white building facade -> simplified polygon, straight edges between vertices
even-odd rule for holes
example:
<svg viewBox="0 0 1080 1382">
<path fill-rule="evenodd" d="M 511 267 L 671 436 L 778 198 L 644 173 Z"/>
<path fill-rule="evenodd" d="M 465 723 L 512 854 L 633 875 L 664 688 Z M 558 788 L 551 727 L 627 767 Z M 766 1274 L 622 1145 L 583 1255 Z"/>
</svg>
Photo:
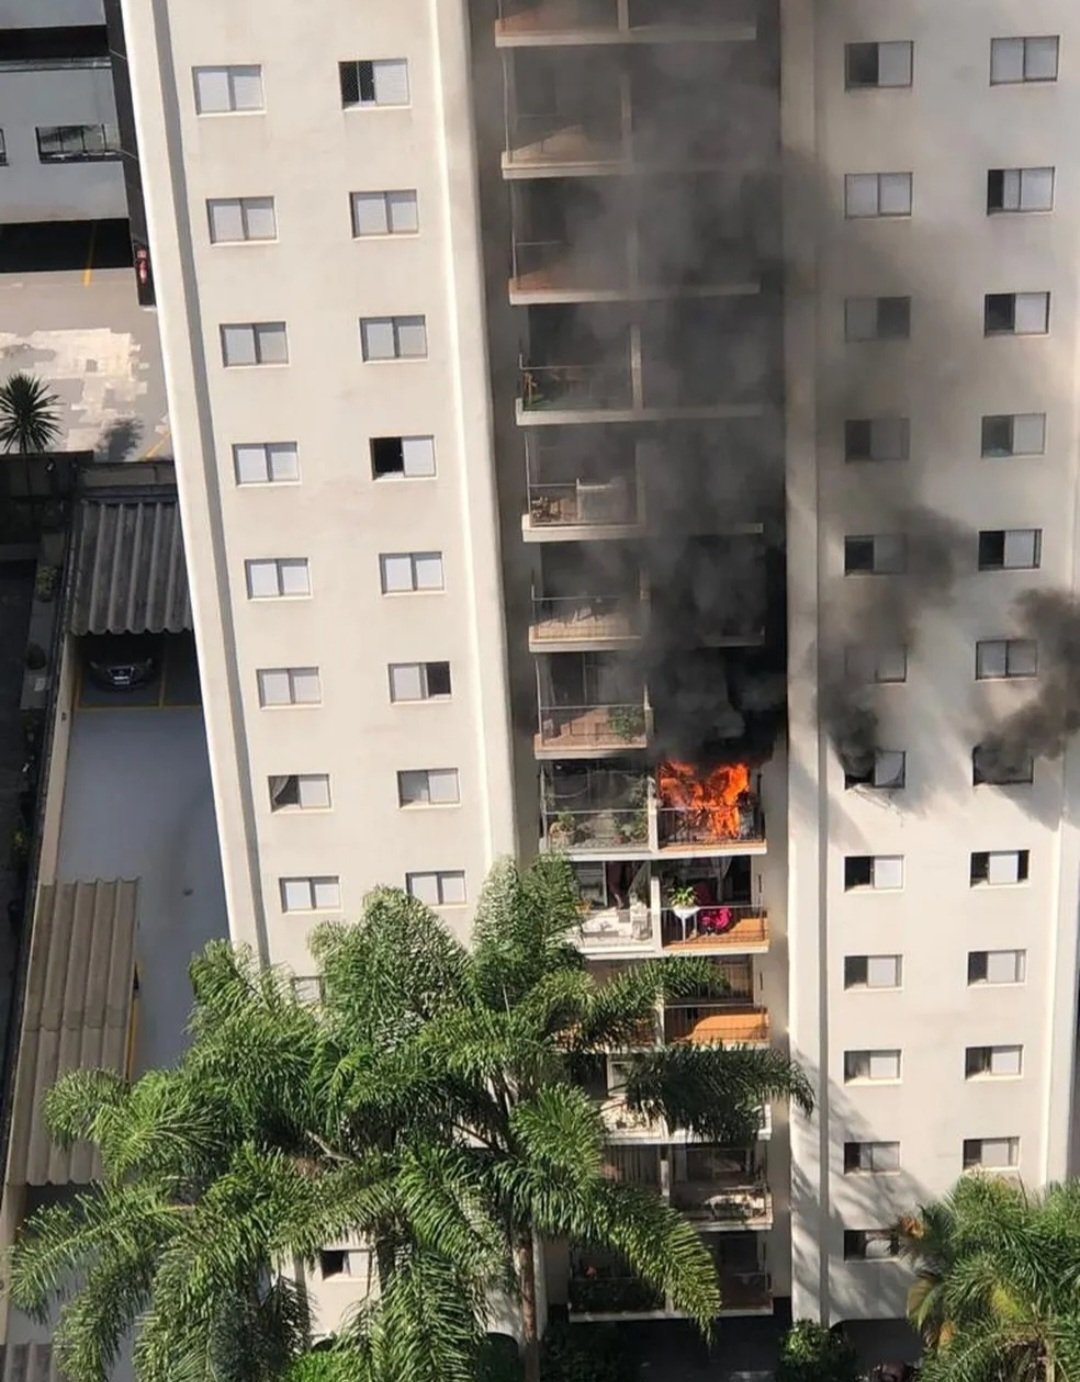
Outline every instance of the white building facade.
<svg viewBox="0 0 1080 1382">
<path fill-rule="evenodd" d="M 582 943 L 599 966 L 669 953 L 691 939 L 729 969 L 734 1002 L 665 1014 L 670 1036 L 777 1042 L 806 1064 L 820 1097 L 814 1118 L 793 1124 L 775 1109 L 748 1161 L 685 1149 L 658 1129 L 617 1130 L 612 1170 L 693 1202 L 703 1180 L 765 1195 L 710 1223 L 733 1309 L 755 1314 L 790 1293 L 795 1316 L 866 1320 L 902 1315 L 907 1278 L 887 1231 L 896 1214 L 978 1164 L 1039 1183 L 1067 1172 L 1074 1061 L 1077 837 L 1066 810 L 1076 766 L 1040 721 L 1027 782 L 1015 734 L 973 776 L 973 754 L 1020 704 L 1060 685 L 1060 604 L 1011 605 L 1026 590 L 1068 595 L 1075 579 L 1075 272 L 1070 262 L 1071 17 L 1059 0 L 946 7 L 919 0 L 781 0 L 723 16 L 685 3 L 466 4 L 129 2 L 124 14 L 232 935 L 305 977 L 312 924 L 353 914 L 375 883 L 406 885 L 465 936 L 478 886 L 496 856 L 556 845 L 572 855 L 596 915 Z M 688 815 L 694 788 L 669 767 L 690 757 L 699 774 L 743 768 L 728 817 Z M 625 1300 L 582 1316 L 664 1317 L 667 1303 Z M 574 1309 L 573 1255 L 548 1274 L 550 1299 Z M 689 931 L 670 905 L 674 888 L 697 890 Z M 784 683 L 783 551 L 789 599 Z M 684 752 L 688 720 L 708 743 Z"/>
</svg>

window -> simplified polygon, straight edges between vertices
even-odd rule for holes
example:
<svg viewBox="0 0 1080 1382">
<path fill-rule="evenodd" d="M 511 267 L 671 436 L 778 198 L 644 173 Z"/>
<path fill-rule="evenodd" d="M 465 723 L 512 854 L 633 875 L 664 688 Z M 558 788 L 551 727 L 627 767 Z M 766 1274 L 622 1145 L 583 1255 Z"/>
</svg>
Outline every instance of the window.
<svg viewBox="0 0 1080 1382">
<path fill-rule="evenodd" d="M 988 171 L 987 186 L 987 214 L 1019 212 L 1048 211 L 1053 210 L 1055 171 L 1053 167 L 1033 167 L 1014 169 L 992 169 Z"/>
<path fill-rule="evenodd" d="M 888 87 L 907 87 L 912 85 L 913 43 L 909 41 L 891 41 L 878 43 L 854 43 L 845 45 L 846 73 L 846 85 L 849 90 Z"/>
<path fill-rule="evenodd" d="M 198 67 L 193 69 L 196 109 L 199 114 L 251 111 L 260 111 L 264 109 L 261 65 L 244 65 L 246 66 Z"/>
<path fill-rule="evenodd" d="M 981 425 L 981 453 L 983 457 L 1000 458 L 1022 455 L 1042 455 L 1045 449 L 1046 413 L 1028 413 L 1030 414 L 988 415 L 983 417 Z"/>
<path fill-rule="evenodd" d="M 225 199 L 209 199 L 207 203 L 210 237 L 212 243 L 228 243 L 275 239 L 277 235 L 275 205 L 273 197 L 246 197 Z"/>
<path fill-rule="evenodd" d="M 395 316 L 380 318 L 364 318 L 360 320 L 362 354 L 365 361 L 426 358 L 427 352 L 426 320 L 425 316 Z"/>
<path fill-rule="evenodd" d="M 908 460 L 910 424 L 908 418 L 892 417 L 849 420 L 845 422 L 845 461 L 872 460 Z"/>
<path fill-rule="evenodd" d="M 251 484 L 297 482 L 299 478 L 298 449 L 295 442 L 266 442 L 233 445 L 234 465 L 237 483 L 241 485 Z"/>
<path fill-rule="evenodd" d="M 844 1174 L 863 1173 L 881 1173 L 898 1171 L 900 1167 L 900 1142 L 844 1142 Z"/>
<path fill-rule="evenodd" d="M 1031 677 L 1037 675 L 1037 641 L 1026 639 L 980 640 L 976 645 L 976 679 L 1017 678 Z"/>
<path fill-rule="evenodd" d="M 876 1261 L 894 1259 L 900 1255 L 900 1239 L 897 1231 L 889 1229 L 870 1229 L 866 1230 L 844 1230 L 844 1260 L 849 1261 Z"/>
<path fill-rule="evenodd" d="M 121 158 L 121 150 L 118 131 L 112 126 L 104 124 L 37 127 L 36 132 L 39 161 L 45 163 L 97 161 Z"/>
<path fill-rule="evenodd" d="M 1005 851 L 973 852 L 970 857 L 970 882 L 973 887 L 982 884 L 995 885 L 1008 885 L 1027 881 L 1029 874 L 1029 850 L 1012 850 Z"/>
<path fill-rule="evenodd" d="M 6 166 L 8 161 L 6 151 L 6 143 L 3 130 L 0 128 L 0 166 Z"/>
<path fill-rule="evenodd" d="M 252 599 L 262 599 L 307 596 L 311 594 L 309 565 L 307 559 L 300 558 L 253 559 L 245 563 L 248 596 Z"/>
<path fill-rule="evenodd" d="M 260 705 L 264 708 L 289 705 L 316 704 L 321 703 L 321 682 L 318 667 L 299 667 L 295 668 L 261 669 L 257 674 Z"/>
<path fill-rule="evenodd" d="M 898 955 L 877 955 L 873 956 L 846 956 L 844 962 L 844 989 L 897 989 L 901 987 L 902 973 L 902 957 Z"/>
<path fill-rule="evenodd" d="M 991 39 L 991 61 L 990 76 L 991 84 L 1056 81 L 1058 73 L 1058 58 L 1059 40 L 1057 36 L 998 38 Z"/>
<path fill-rule="evenodd" d="M 1015 1168 L 1019 1163 L 1019 1155 L 1020 1141 L 1018 1137 L 1002 1138 L 964 1139 L 963 1144 L 963 1166 L 965 1170 L 980 1168 L 1001 1170 Z"/>
<path fill-rule="evenodd" d="M 1020 984 L 1024 982 L 1026 970 L 1026 952 L 1022 950 L 969 951 L 968 960 L 968 985 L 986 985 Z"/>
<path fill-rule="evenodd" d="M 458 769 L 426 769 L 422 770 L 404 770 L 397 773 L 399 805 L 405 807 L 420 805 L 437 805 L 458 804 L 460 800 Z"/>
<path fill-rule="evenodd" d="M 849 175 L 845 176 L 845 213 L 848 218 L 869 218 L 899 216 L 910 216 L 912 208 L 912 173 L 874 173 Z"/>
<path fill-rule="evenodd" d="M 341 910 L 340 880 L 337 876 L 286 877 L 279 880 L 282 909 L 286 912 Z"/>
<path fill-rule="evenodd" d="M 864 1081 L 896 1081 L 900 1079 L 901 1067 L 901 1052 L 897 1049 L 865 1050 L 845 1051 L 844 1056 L 844 1083 Z"/>
<path fill-rule="evenodd" d="M 1034 768 L 1033 756 L 1021 753 L 1013 757 L 999 748 L 988 752 L 984 746 L 978 745 L 973 751 L 973 785 L 1029 785 L 1033 782 Z"/>
<path fill-rule="evenodd" d="M 370 1249 L 347 1249 L 325 1248 L 320 1250 L 318 1256 L 321 1279 L 360 1279 L 369 1278 L 372 1270 L 372 1255 Z"/>
<path fill-rule="evenodd" d="M 978 565 L 980 570 L 1013 569 L 1038 569 L 1041 557 L 1041 530 L 1029 529 L 1013 530 L 983 530 L 978 533 Z"/>
<path fill-rule="evenodd" d="M 903 887 L 903 856 L 847 856 L 844 861 L 844 884 L 847 891 L 864 888 L 876 890 L 895 890 Z"/>
<path fill-rule="evenodd" d="M 331 803 L 329 774 L 292 774 L 291 775 L 271 776 L 268 781 L 271 810 L 275 812 L 293 809 L 302 810 L 329 809 Z"/>
<path fill-rule="evenodd" d="M 284 322 L 263 322 L 248 324 L 224 324 L 220 328 L 223 362 L 226 366 L 246 366 L 288 363 L 288 351 L 286 327 Z"/>
<path fill-rule="evenodd" d="M 859 773 L 845 772 L 845 788 L 864 786 L 880 789 L 895 789 L 904 787 L 906 779 L 906 753 L 902 751 L 875 750 L 873 766 L 865 772 Z"/>
<path fill-rule="evenodd" d="M 847 677 L 861 683 L 902 683 L 906 681 L 906 648 L 903 644 L 874 646 L 849 646 L 845 651 L 845 669 Z"/>
<path fill-rule="evenodd" d="M 442 554 L 438 552 L 381 554 L 379 558 L 383 594 L 444 589 L 444 576 Z"/>
<path fill-rule="evenodd" d="M 877 340 L 906 340 L 910 337 L 911 298 L 907 296 L 849 298 L 845 300 L 845 340 L 849 342 L 861 342 Z"/>
<path fill-rule="evenodd" d="M 342 104 L 344 108 L 371 106 L 398 106 L 408 104 L 410 99 L 407 61 L 402 59 L 372 61 L 354 60 L 339 63 L 339 76 Z"/>
<path fill-rule="evenodd" d="M 987 294 L 984 300 L 984 331 L 986 336 L 1007 335 L 1047 334 L 1049 329 L 1050 294 L 1046 292 L 1021 292 L 1023 293 Z"/>
<path fill-rule="evenodd" d="M 430 436 L 412 436 L 408 437 L 377 437 L 371 439 L 370 448 L 373 474 L 376 479 L 391 477 L 417 478 L 430 477 L 436 474 L 434 439 Z"/>
<path fill-rule="evenodd" d="M 965 1052 L 965 1078 L 970 1079 L 993 1078 L 1018 1078 L 1022 1072 L 1022 1045 L 1004 1045 L 1002 1046 L 990 1046 L 968 1047 Z"/>
<path fill-rule="evenodd" d="M 440 871 L 438 872 L 415 872 L 406 874 L 406 889 L 410 895 L 431 906 L 458 905 L 464 904 L 466 900 L 465 875 L 464 871 Z"/>
<path fill-rule="evenodd" d="M 308 1005 L 316 1005 L 323 1000 L 325 987 L 323 978 L 319 975 L 313 976 L 292 976 L 291 981 L 291 987 L 294 998 L 300 1003 Z"/>
<path fill-rule="evenodd" d="M 351 198 L 353 237 L 379 236 L 417 233 L 419 229 L 417 194 L 415 190 L 393 190 L 370 192 L 352 192 Z"/>
<path fill-rule="evenodd" d="M 450 662 L 421 662 L 414 663 L 388 664 L 390 691 L 391 702 L 402 702 L 449 698 L 451 694 Z"/>
<path fill-rule="evenodd" d="M 906 565 L 906 544 L 903 534 L 880 534 L 876 535 L 845 537 L 844 548 L 844 574 L 898 574 L 904 572 Z"/>
</svg>

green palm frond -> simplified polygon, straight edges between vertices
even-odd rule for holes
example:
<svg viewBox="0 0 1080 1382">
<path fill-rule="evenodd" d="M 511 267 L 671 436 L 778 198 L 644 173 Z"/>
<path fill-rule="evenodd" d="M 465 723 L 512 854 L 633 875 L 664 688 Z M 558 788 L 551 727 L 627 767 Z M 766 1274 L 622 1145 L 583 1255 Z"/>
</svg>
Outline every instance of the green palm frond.
<svg viewBox="0 0 1080 1382">
<path fill-rule="evenodd" d="M 55 445 L 60 436 L 59 397 L 48 390 L 41 380 L 24 372 L 17 372 L 9 377 L 0 387 L 0 444 L 8 451 L 15 451 L 25 454 L 45 452 Z"/>
</svg>

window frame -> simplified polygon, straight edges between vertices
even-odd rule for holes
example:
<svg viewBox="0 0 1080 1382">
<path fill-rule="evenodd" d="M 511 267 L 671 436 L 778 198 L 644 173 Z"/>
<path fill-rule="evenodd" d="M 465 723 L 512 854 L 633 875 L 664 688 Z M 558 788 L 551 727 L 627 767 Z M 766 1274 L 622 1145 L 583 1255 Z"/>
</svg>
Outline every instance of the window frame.
<svg viewBox="0 0 1080 1382">
<path fill-rule="evenodd" d="M 450 768 L 398 769 L 396 774 L 399 809 L 408 811 L 419 810 L 453 808 L 461 805 L 460 770 L 454 766 Z M 452 781 L 454 796 L 437 800 L 432 799 L 432 776 Z M 422 784 L 422 793 L 415 795 L 408 789 L 411 783 L 419 788 Z"/>
<path fill-rule="evenodd" d="M 859 1048 L 843 1051 L 843 1084 L 899 1084 L 902 1079 L 902 1048 Z M 884 1076 L 875 1076 L 870 1073 L 875 1057 L 880 1059 L 886 1057 L 895 1057 L 895 1074 Z M 865 1066 L 865 1073 L 859 1073 L 859 1066 Z"/>
<path fill-rule="evenodd" d="M 284 367 L 290 363 L 287 323 L 281 319 L 255 322 L 226 322 L 219 325 L 222 363 L 224 368 L 249 368 Z M 227 332 L 250 331 L 253 359 L 230 361 L 228 357 Z M 279 330 L 284 347 L 284 359 L 263 359 L 264 339 L 272 331 L 277 335 Z"/>
<path fill-rule="evenodd" d="M 340 103 L 343 110 L 404 109 L 412 106 L 412 85 L 408 57 L 338 60 Z M 400 65 L 404 70 L 404 86 L 407 95 L 403 101 L 379 101 L 378 96 L 378 68 Z M 363 90 L 369 85 L 373 95 L 371 99 L 363 99 Z M 347 86 L 346 75 L 351 70 L 352 80 Z M 348 94 L 354 89 L 356 93 L 355 99 Z M 367 67 L 371 72 L 362 72 Z"/>
<path fill-rule="evenodd" d="M 246 559 L 244 563 L 247 598 L 252 601 L 275 600 L 293 600 L 310 598 L 313 594 L 309 559 L 305 557 L 269 557 Z M 257 593 L 253 580 L 257 569 L 269 570 L 273 568 L 275 593 Z M 298 591 L 286 589 L 285 572 L 292 570 L 303 571 L 305 589 Z"/>
<path fill-rule="evenodd" d="M 385 596 L 444 593 L 446 589 L 446 579 L 445 564 L 442 551 L 429 550 L 406 552 L 387 552 L 378 554 L 380 574 L 380 583 L 381 593 Z M 412 582 L 408 588 L 392 589 L 387 585 L 387 561 L 393 559 L 404 559 L 409 558 Z M 437 586 L 429 585 L 421 586 L 417 584 L 417 561 L 425 559 L 430 560 L 438 558 L 441 583 Z"/>
<path fill-rule="evenodd" d="M 967 987 L 984 987 L 1021 986 L 1026 983 L 1026 949 L 1018 948 L 998 948 L 994 949 L 969 951 L 967 962 Z M 1013 956 L 1014 977 L 1010 979 L 994 979 L 990 977 L 990 958 L 994 956 Z M 978 973 L 980 958 L 982 962 L 983 974 Z"/>
<path fill-rule="evenodd" d="M 34 126 L 39 163 L 47 165 L 53 164 L 115 161 L 121 159 L 123 155 L 118 127 L 104 122 L 90 122 L 79 124 L 44 126 Z M 70 137 L 77 134 L 79 147 L 68 149 L 62 147 L 57 151 L 46 152 L 42 146 L 42 134 L 59 137 L 62 146 L 65 136 Z M 87 148 L 86 139 L 88 131 L 98 131 L 100 135 L 100 147 Z"/>
<path fill-rule="evenodd" d="M 982 415 L 980 422 L 980 457 L 984 459 L 1011 459 L 1017 457 L 1041 456 L 1046 454 L 1047 413 L 1042 412 Z M 1017 431 L 1036 421 L 1040 424 L 1041 439 L 1037 448 L 1017 449 Z M 1008 450 L 993 443 L 994 428 L 1003 429 L 1002 424 L 1008 427 Z"/>
<path fill-rule="evenodd" d="M 1005 887 L 1018 886 L 1028 881 L 1030 876 L 1030 849 L 1017 849 L 1010 850 L 971 851 L 969 858 L 969 882 L 971 887 Z M 1015 856 L 1015 878 L 992 878 L 994 858 L 1008 858 Z"/>
<path fill-rule="evenodd" d="M 988 216 L 1031 214 L 1048 214 L 1054 210 L 1056 194 L 1056 166 L 1046 165 L 1032 165 L 1023 167 L 987 169 L 986 211 Z M 1024 206 L 1025 181 L 1032 182 L 1034 174 L 1049 174 L 1049 202 L 1045 205 Z M 1017 192 L 1015 206 L 1007 205 L 1010 175 L 1015 175 Z"/>
<path fill-rule="evenodd" d="M 1008 35 L 992 37 L 990 48 L 990 86 L 1000 86 L 1038 84 L 1048 84 L 1058 81 L 1060 73 L 1060 35 Z M 995 45 L 1019 43 L 1022 45 L 1021 54 L 1020 77 L 994 77 Z M 1055 44 L 1054 63 L 1054 71 L 1052 76 L 1028 76 L 1029 56 L 1029 44 L 1036 42 L 1051 42 Z"/>
<path fill-rule="evenodd" d="M 901 1145 L 900 1141 L 888 1141 L 884 1140 L 866 1141 L 844 1141 L 843 1147 L 844 1167 L 844 1175 L 898 1174 L 902 1169 L 900 1157 Z M 895 1164 L 878 1166 L 874 1164 L 875 1156 L 875 1149 L 888 1149 L 895 1149 Z M 869 1165 L 861 1165 L 864 1151 L 868 1152 Z"/>
<path fill-rule="evenodd" d="M 298 484 L 300 480 L 299 451 L 296 442 L 252 442 L 248 443 L 234 443 L 232 447 L 234 471 L 237 487 L 243 487 L 258 485 L 283 484 Z M 264 476 L 260 479 L 241 479 L 241 462 L 240 455 L 241 451 L 262 453 Z M 274 457 L 277 453 L 283 456 L 293 456 L 295 474 L 278 476 L 273 473 L 275 468 Z"/>
<path fill-rule="evenodd" d="M 964 1171 L 984 1170 L 994 1172 L 1009 1172 L 1017 1170 L 1020 1165 L 1020 1136 L 967 1138 L 963 1139 L 962 1150 L 962 1166 Z M 1007 1147 L 1009 1159 L 1003 1163 L 989 1162 L 983 1159 L 983 1148 L 989 1144 L 1003 1144 Z"/>
<path fill-rule="evenodd" d="M 975 646 L 975 680 L 980 681 L 1030 679 L 1038 676 L 1038 640 L 1023 638 L 978 639 Z M 1000 672 L 984 670 L 984 659 L 990 655 L 985 650 L 1002 648 L 1001 664 L 1004 669 Z M 1024 663 L 1022 650 L 1031 650 L 1032 656 L 1029 663 Z M 1022 669 L 1016 671 L 1011 664 L 1015 661 Z"/>
<path fill-rule="evenodd" d="M 903 90 L 912 88 L 914 78 L 914 40 L 885 40 L 881 41 L 859 41 L 845 44 L 845 91 Z M 881 82 L 881 51 L 883 49 L 907 49 L 907 80 Z M 859 50 L 874 50 L 875 80 L 864 81 L 853 78 L 853 58 Z"/>
<path fill-rule="evenodd" d="M 881 172 L 844 174 L 844 211 L 846 220 L 903 219 L 911 218 L 913 214 L 913 172 L 898 170 L 890 170 Z M 883 183 L 884 179 L 907 179 L 907 206 L 905 210 L 882 210 L 883 194 Z M 863 212 L 851 210 L 853 202 L 858 200 L 852 196 L 856 183 L 866 183 L 871 179 L 875 180 L 875 210 Z"/>
<path fill-rule="evenodd" d="M 1051 291 L 1016 291 L 1005 293 L 984 293 L 984 338 L 1042 337 L 1050 334 L 1051 310 Z M 1036 330 L 1018 330 L 1016 323 L 1020 299 L 1044 299 L 1043 326 Z M 1010 301 L 1009 312 L 1010 324 L 1006 326 L 992 325 L 993 314 L 1000 310 L 1007 301 Z"/>
<path fill-rule="evenodd" d="M 374 436 L 369 438 L 369 449 L 372 477 L 378 482 L 403 480 L 410 481 L 433 479 L 437 477 L 438 469 L 434 435 L 417 433 L 397 436 Z M 430 460 L 430 470 L 421 470 L 410 473 L 408 466 L 409 443 L 429 443 L 427 450 Z M 393 443 L 397 443 L 401 461 L 401 469 L 392 469 L 378 470 L 377 447 L 381 446 L 388 451 Z"/>
<path fill-rule="evenodd" d="M 219 197 L 206 199 L 209 239 L 212 246 L 277 242 L 278 232 L 276 210 L 276 199 L 272 196 L 239 196 L 235 197 Z M 243 235 L 236 237 L 215 237 L 215 227 L 214 216 L 215 209 L 234 205 L 238 208 Z M 254 235 L 250 233 L 249 217 L 255 204 L 261 204 L 268 209 L 273 222 L 273 233 L 269 235 Z"/>
<path fill-rule="evenodd" d="M 910 295 L 886 295 L 873 296 L 855 296 L 844 299 L 844 338 L 846 343 L 865 343 L 877 341 L 892 341 L 911 340 L 911 309 L 912 299 Z M 898 311 L 895 307 L 883 309 L 883 304 L 904 304 L 903 314 L 905 319 L 903 332 L 882 329 L 883 318 L 891 310 Z M 864 334 L 858 330 L 858 314 L 873 304 L 874 329 L 872 334 Z"/>
<path fill-rule="evenodd" d="M 910 418 L 898 415 L 880 416 L 844 420 L 844 461 L 849 464 L 902 462 L 910 459 Z M 887 448 L 883 445 L 887 441 L 896 445 Z"/>
<path fill-rule="evenodd" d="M 423 878 L 435 878 L 439 901 L 430 903 L 425 902 L 428 906 L 437 907 L 466 906 L 468 902 L 466 871 L 462 869 L 448 869 L 446 870 L 409 870 L 405 876 L 407 893 L 418 900 L 424 902 L 413 890 L 413 880 Z M 446 879 L 461 880 L 461 900 L 445 901 Z"/>
<path fill-rule="evenodd" d="M 979 530 L 978 535 L 977 567 L 980 572 L 1005 571 L 1027 571 L 1041 569 L 1041 554 L 1042 532 L 1041 528 L 1018 528 L 999 530 Z M 1016 541 L 1022 535 L 1031 535 L 1032 561 L 1022 564 L 1006 562 L 1006 551 L 1010 538 Z M 997 562 L 991 550 L 991 545 L 1001 547 L 1001 561 Z"/>
<path fill-rule="evenodd" d="M 271 775 L 267 781 L 271 814 L 326 811 L 331 810 L 333 803 L 329 773 L 291 773 Z M 303 799 L 304 791 L 303 783 L 325 783 L 325 801 L 317 804 L 305 804 Z M 284 801 L 280 799 L 284 787 L 279 787 L 276 793 L 274 783 L 284 783 L 295 782 L 297 786 L 295 801 Z"/>
<path fill-rule="evenodd" d="M 1024 1048 L 1022 1043 L 1004 1043 L 965 1047 L 964 1060 L 964 1081 L 1013 1080 L 1024 1078 Z M 1016 1069 L 1002 1072 L 993 1070 L 995 1055 L 1007 1052 L 1016 1054 Z"/>
<path fill-rule="evenodd" d="M 291 914 L 304 915 L 317 912 L 339 912 L 343 910 L 340 880 L 340 875 L 292 875 L 279 877 L 279 898 L 283 914 Z M 307 906 L 291 906 L 288 902 L 288 888 L 289 884 L 306 886 L 309 900 Z M 332 903 L 319 903 L 318 892 L 321 887 L 333 887 L 336 891 L 336 901 Z"/>
<path fill-rule="evenodd" d="M 321 669 L 315 665 L 303 666 L 256 668 L 256 679 L 259 708 L 273 710 L 317 706 L 322 704 Z M 286 701 L 267 701 L 264 696 L 264 676 L 283 673 L 288 679 L 290 699 Z M 313 678 L 317 686 L 318 696 L 314 699 L 297 700 L 296 695 L 297 680 L 301 677 Z"/>
<path fill-rule="evenodd" d="M 349 195 L 351 229 L 353 239 L 386 239 L 415 236 L 420 233 L 418 193 L 416 188 L 394 188 L 381 190 L 377 189 L 351 191 Z M 382 201 L 386 230 L 361 230 L 357 212 L 359 199 L 378 199 Z M 411 198 L 415 224 L 406 228 L 394 229 L 391 198 Z"/>
<path fill-rule="evenodd" d="M 901 1246 L 899 1230 L 887 1228 L 875 1228 L 871 1229 L 844 1230 L 843 1245 L 844 1262 L 867 1262 L 872 1263 L 898 1260 L 901 1256 Z M 867 1251 L 871 1244 L 886 1241 L 889 1245 L 889 1251 L 883 1254 L 871 1253 Z"/>
<path fill-rule="evenodd" d="M 265 89 L 263 79 L 263 69 L 261 64 L 209 64 L 193 66 L 192 73 L 195 109 L 198 117 L 214 115 L 265 113 Z M 199 74 L 221 72 L 225 74 L 229 102 L 228 106 L 203 108 L 201 102 Z M 236 104 L 237 88 L 237 74 L 256 75 L 259 86 L 259 105 L 240 105 Z"/>
<path fill-rule="evenodd" d="M 863 954 L 859 955 L 844 955 L 844 991 L 900 991 L 903 987 L 903 957 L 899 954 Z M 871 961 L 887 961 L 893 961 L 893 983 L 870 983 Z"/>
<path fill-rule="evenodd" d="M 362 359 L 365 364 L 396 363 L 404 361 L 420 361 L 429 359 L 429 346 L 426 313 L 405 313 L 383 316 L 359 317 Z M 370 335 L 369 328 L 373 326 L 390 324 L 393 338 L 394 351 L 393 355 L 369 354 Z M 402 354 L 401 349 L 401 327 L 402 323 L 419 324 L 423 332 L 424 346 L 422 353 Z"/>
<path fill-rule="evenodd" d="M 434 659 L 426 661 L 387 664 L 390 704 L 423 704 L 431 701 L 444 703 L 452 699 L 453 691 L 453 678 L 450 670 L 451 664 L 448 659 Z M 394 668 L 419 668 L 424 694 L 418 697 L 394 697 Z M 429 667 L 446 667 L 447 682 L 450 689 L 444 693 L 440 692 L 433 694 L 429 692 Z"/>
</svg>

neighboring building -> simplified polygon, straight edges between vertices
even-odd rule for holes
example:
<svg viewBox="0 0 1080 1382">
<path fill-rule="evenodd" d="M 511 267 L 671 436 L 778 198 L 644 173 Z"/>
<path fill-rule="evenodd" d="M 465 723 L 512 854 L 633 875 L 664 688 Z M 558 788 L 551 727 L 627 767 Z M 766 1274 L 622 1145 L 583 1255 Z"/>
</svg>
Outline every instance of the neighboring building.
<svg viewBox="0 0 1080 1382">
<path fill-rule="evenodd" d="M 127 215 L 116 106 L 102 0 L 7 0 L 0 8 L 0 223 L 8 224 L 123 220 Z"/>
<path fill-rule="evenodd" d="M 123 3 L 231 932 L 308 980 L 307 937 L 320 919 L 354 914 L 373 883 L 406 885 L 465 936 L 478 886 L 497 855 L 559 846 L 572 856 L 587 903 L 581 945 L 600 970 L 686 949 L 716 957 L 732 994 L 659 1015 L 670 1037 L 788 1044 L 818 1085 L 819 1109 L 791 1129 L 777 1108 L 752 1149 L 701 1148 L 619 1118 L 617 1057 L 594 1074 L 612 1129 L 611 1172 L 648 1183 L 697 1215 L 720 1261 L 731 1313 L 763 1312 L 789 1294 L 796 1315 L 869 1320 L 902 1314 L 906 1278 L 887 1230 L 897 1211 L 979 1165 L 1039 1182 L 1067 1172 L 1075 1046 L 1078 843 L 1068 810 L 1077 769 L 1060 750 L 1074 717 L 1060 655 L 1075 643 L 1071 607 L 1048 600 L 1016 615 L 1009 602 L 1026 589 L 1065 593 L 1074 581 L 1072 351 L 1071 193 L 1061 146 L 1073 107 L 1068 38 L 1080 24 L 1059 0 L 963 7 L 770 0 L 718 7 L 695 0 L 262 4 Z M 630 1292 L 616 1267 L 568 1250 L 549 1262 L 548 1299 L 581 1317 L 663 1318 L 667 1305 Z M 349 1281 L 351 1245 L 328 1245 L 324 1277 Z M 1030 687 L 1043 713 L 993 738 Z M 329 1282 L 320 1299 L 327 1321 L 354 1293 Z"/>
</svg>

